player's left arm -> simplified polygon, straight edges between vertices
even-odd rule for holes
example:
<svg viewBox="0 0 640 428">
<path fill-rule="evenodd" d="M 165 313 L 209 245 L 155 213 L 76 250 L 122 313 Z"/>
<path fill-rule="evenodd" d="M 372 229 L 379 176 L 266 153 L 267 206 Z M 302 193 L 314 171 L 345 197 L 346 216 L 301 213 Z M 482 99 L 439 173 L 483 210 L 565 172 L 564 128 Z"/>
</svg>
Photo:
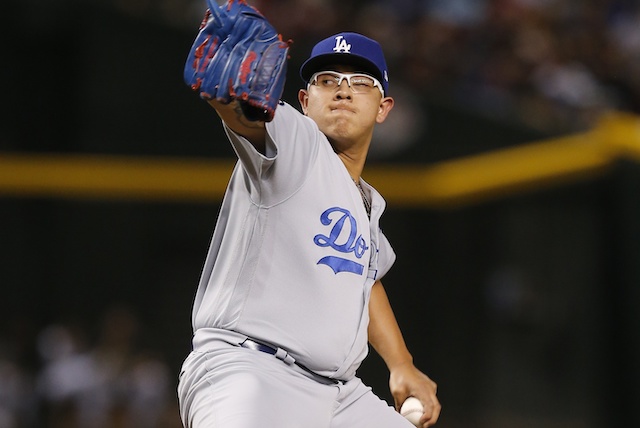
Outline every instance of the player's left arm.
<svg viewBox="0 0 640 428">
<path fill-rule="evenodd" d="M 378 354 L 382 357 L 390 372 L 390 378 L 389 383 L 391 392 L 394 398 L 396 410 L 400 408 L 405 399 L 410 396 L 414 396 L 420 400 L 424 408 L 424 413 L 421 419 L 422 427 L 427 427 L 435 424 L 440 414 L 441 406 L 436 395 L 437 385 L 430 378 L 415 367 L 412 356 L 407 347 L 384 288 L 380 281 L 376 281 L 372 289 L 369 307 L 370 322 L 368 329 L 369 341 Z"/>
<path fill-rule="evenodd" d="M 208 7 L 196 37 L 188 54 L 183 73 L 185 82 L 203 99 L 208 101 L 229 128 L 236 133 L 248 139 L 259 152 L 264 153 L 266 131 L 264 123 L 272 121 L 285 85 L 289 47 L 290 41 L 284 42 L 282 37 L 259 11 L 248 4 L 246 0 L 228 0 L 220 6 L 216 0 L 207 0 Z"/>
</svg>

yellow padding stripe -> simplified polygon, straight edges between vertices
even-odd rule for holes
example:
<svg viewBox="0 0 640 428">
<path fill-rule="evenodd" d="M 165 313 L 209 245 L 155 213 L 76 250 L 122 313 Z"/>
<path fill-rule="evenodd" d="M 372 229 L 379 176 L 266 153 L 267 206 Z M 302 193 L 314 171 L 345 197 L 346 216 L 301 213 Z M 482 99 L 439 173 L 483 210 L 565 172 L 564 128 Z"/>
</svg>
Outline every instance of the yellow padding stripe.
<svg viewBox="0 0 640 428">
<path fill-rule="evenodd" d="M 377 188 L 391 204 L 396 206 L 433 207 L 458 206 L 527 190 L 592 177 L 607 171 L 614 160 L 622 157 L 640 161 L 640 120 L 633 115 L 613 114 L 605 117 L 595 129 L 589 132 L 515 147 L 440 163 L 432 166 L 410 165 L 370 164 L 365 169 L 364 178 Z M 88 198 L 167 201 L 172 202 L 216 202 L 222 198 L 235 161 L 219 160 L 102 156 L 0 154 L 0 196 Z"/>
<path fill-rule="evenodd" d="M 426 168 L 405 168 L 401 170 L 381 167 L 375 170 L 367 170 L 367 176 L 371 175 L 370 182 L 391 202 L 415 205 L 458 205 L 537 187 L 591 177 L 605 170 L 610 165 L 610 158 L 600 150 L 600 146 L 586 139 L 576 137 L 551 143 L 533 144 L 442 163 Z"/>
<path fill-rule="evenodd" d="M 216 201 L 222 197 L 233 166 L 233 162 L 221 160 L 172 159 L 94 156 L 81 156 L 0 154 L 0 194 L 20 196 L 127 199 L 182 201 Z"/>
</svg>

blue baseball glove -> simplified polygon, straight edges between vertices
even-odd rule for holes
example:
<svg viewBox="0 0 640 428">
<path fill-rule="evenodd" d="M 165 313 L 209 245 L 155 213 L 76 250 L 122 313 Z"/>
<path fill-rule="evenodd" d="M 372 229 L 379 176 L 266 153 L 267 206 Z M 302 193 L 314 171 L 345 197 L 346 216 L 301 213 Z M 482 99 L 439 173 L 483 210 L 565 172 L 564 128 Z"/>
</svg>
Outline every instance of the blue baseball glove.
<svg viewBox="0 0 640 428">
<path fill-rule="evenodd" d="M 215 99 L 225 104 L 238 100 L 246 118 L 253 121 L 271 121 L 284 87 L 289 46 L 258 10 L 248 5 L 246 0 L 228 0 L 227 4 L 220 6 L 213 0 L 207 0 L 208 8 L 185 64 L 184 75 L 185 82 L 205 100 Z"/>
</svg>

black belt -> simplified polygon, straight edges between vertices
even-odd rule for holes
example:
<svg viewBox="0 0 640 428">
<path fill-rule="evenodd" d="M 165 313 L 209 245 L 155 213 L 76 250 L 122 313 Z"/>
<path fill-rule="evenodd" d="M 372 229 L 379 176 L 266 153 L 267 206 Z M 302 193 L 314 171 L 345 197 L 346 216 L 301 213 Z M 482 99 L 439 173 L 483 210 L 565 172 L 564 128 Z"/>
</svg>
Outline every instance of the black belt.
<svg viewBox="0 0 640 428">
<path fill-rule="evenodd" d="M 342 383 L 339 380 L 320 375 L 298 362 L 282 348 L 276 348 L 249 338 L 248 338 L 238 345 L 242 347 L 266 353 L 274 356 L 289 365 L 294 364 L 303 370 L 316 377 L 335 384 Z"/>
</svg>

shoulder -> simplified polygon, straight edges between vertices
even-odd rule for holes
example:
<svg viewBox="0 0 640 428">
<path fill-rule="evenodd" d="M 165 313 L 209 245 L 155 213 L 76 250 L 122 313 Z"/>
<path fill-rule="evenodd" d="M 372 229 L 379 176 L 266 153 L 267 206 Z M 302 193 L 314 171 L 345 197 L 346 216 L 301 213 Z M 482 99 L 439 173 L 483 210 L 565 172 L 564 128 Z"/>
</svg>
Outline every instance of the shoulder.
<svg viewBox="0 0 640 428">
<path fill-rule="evenodd" d="M 272 122 L 265 123 L 267 128 L 280 127 L 289 127 L 293 125 L 299 124 L 299 126 L 307 127 L 318 130 L 317 126 L 315 122 L 285 101 L 280 101 Z"/>
<path fill-rule="evenodd" d="M 317 125 L 314 121 L 286 102 L 281 102 L 277 109 L 273 120 L 265 124 L 267 135 L 268 145 L 270 140 L 276 144 L 279 148 L 283 148 L 284 146 L 293 145 L 299 148 L 302 146 L 314 146 L 326 138 L 319 129 Z"/>
</svg>

